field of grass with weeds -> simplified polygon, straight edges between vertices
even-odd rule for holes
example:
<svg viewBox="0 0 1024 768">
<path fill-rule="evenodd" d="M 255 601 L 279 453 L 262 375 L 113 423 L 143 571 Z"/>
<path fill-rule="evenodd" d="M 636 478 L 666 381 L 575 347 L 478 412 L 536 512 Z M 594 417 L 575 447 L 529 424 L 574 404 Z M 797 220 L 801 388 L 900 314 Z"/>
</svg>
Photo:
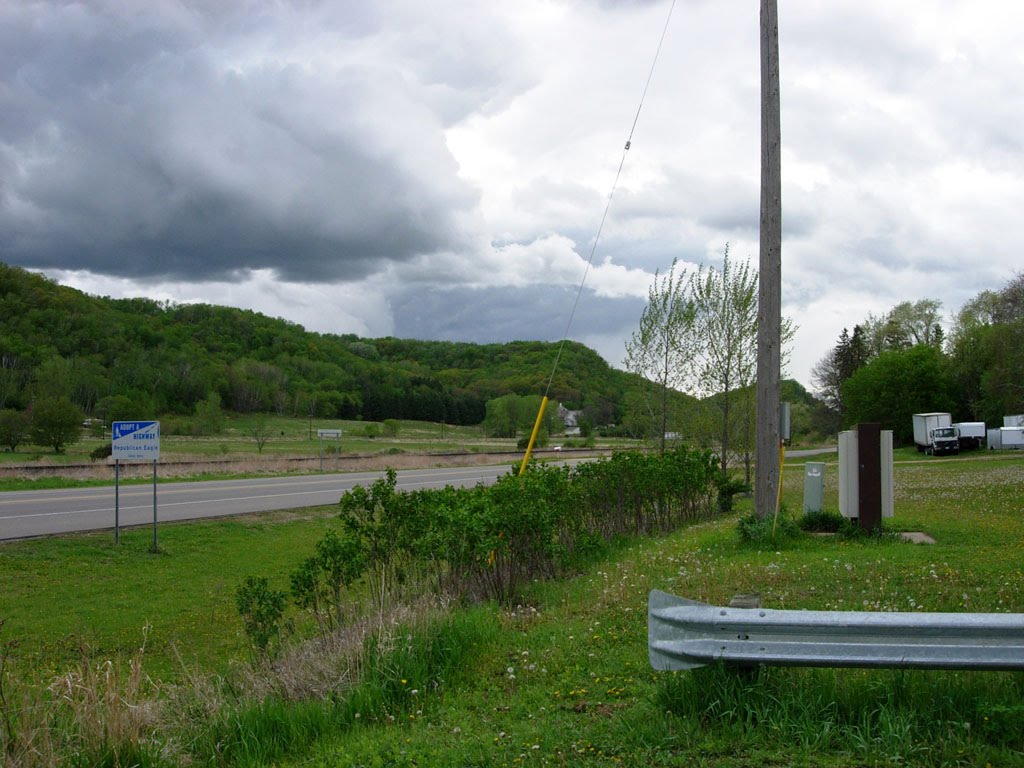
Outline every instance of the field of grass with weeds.
<svg viewBox="0 0 1024 768">
<path fill-rule="evenodd" d="M 166 460 L 189 457 L 214 458 L 243 455 L 290 456 L 316 456 L 322 452 L 332 455 L 340 448 L 342 454 L 370 454 L 389 451 L 404 452 L 515 450 L 515 440 L 486 437 L 480 426 L 462 426 L 407 420 L 393 420 L 386 422 L 322 419 L 314 420 L 272 415 L 232 415 L 225 417 L 222 429 L 215 434 L 198 436 L 176 431 L 174 418 L 161 423 L 161 455 Z M 26 445 L 16 452 L 0 451 L 0 465 L 27 463 L 71 464 L 91 461 L 90 453 L 110 441 L 109 429 L 98 426 L 82 429 L 80 439 L 58 454 L 48 448 Z M 341 430 L 341 438 L 318 438 L 320 429 Z M 257 426 L 264 441 L 261 446 L 256 439 Z"/>
<path fill-rule="evenodd" d="M 351 625 L 328 642 L 301 625 L 276 659 L 253 663 L 231 597 L 246 574 L 262 573 L 283 589 L 289 573 L 333 523 L 333 510 L 166 527 L 159 556 L 129 537 L 117 550 L 106 536 L 82 536 L 0 545 L 0 619 L 6 619 L 0 642 L 19 642 L 6 655 L 7 713 L 16 700 L 65 702 L 49 716 L 70 733 L 100 733 L 82 754 L 106 754 L 105 765 L 484 766 L 563 765 L 854 766 L 877 765 L 1024 765 L 1024 673 L 766 668 L 747 676 L 717 667 L 678 673 L 653 673 L 647 661 L 646 600 L 652 588 L 719 605 L 738 593 L 758 592 L 767 608 L 858 610 L 1024 612 L 1024 456 L 980 453 L 953 460 L 923 459 L 901 453 L 896 467 L 896 515 L 888 530 L 928 532 L 935 545 L 911 544 L 892 534 L 878 538 L 802 535 L 773 541 L 743 542 L 737 534 L 737 517 L 750 512 L 750 500 L 739 500 L 736 513 L 661 537 L 620 541 L 574 579 L 532 583 L 512 606 L 448 604 L 425 598 L 390 613 L 353 612 Z M 801 509 L 803 466 L 790 461 L 784 474 L 783 507 Z M 826 466 L 826 497 L 836 509 L 837 472 L 834 460 Z M 94 714 L 74 716 L 91 684 Z M 128 733 L 118 742 L 103 718 Z M 108 670 L 107 678 L 88 681 L 88 670 Z M 43 765 L 21 756 L 10 765 Z M 78 660 L 82 643 L 90 648 L 88 660 Z M 147 625 L 145 654 L 137 654 Z M 67 759 L 59 746 L 48 754 Z"/>
</svg>

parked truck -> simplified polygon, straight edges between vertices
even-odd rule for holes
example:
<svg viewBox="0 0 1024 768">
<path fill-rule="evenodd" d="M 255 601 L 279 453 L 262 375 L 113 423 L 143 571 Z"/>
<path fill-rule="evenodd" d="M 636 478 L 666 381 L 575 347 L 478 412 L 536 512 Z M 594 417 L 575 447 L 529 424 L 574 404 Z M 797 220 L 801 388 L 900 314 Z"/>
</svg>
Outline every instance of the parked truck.
<svg viewBox="0 0 1024 768">
<path fill-rule="evenodd" d="M 959 422 L 952 425 L 958 431 L 959 446 L 960 450 L 967 450 L 980 448 L 985 445 L 987 436 L 986 424 L 983 422 Z"/>
<path fill-rule="evenodd" d="M 989 449 L 993 450 L 1024 449 L 1024 427 L 1005 426 L 1000 428 L 990 429 L 987 436 Z"/>
<path fill-rule="evenodd" d="M 932 455 L 959 454 L 959 441 L 956 428 L 952 426 L 951 414 L 947 413 L 934 412 L 913 414 L 913 426 L 914 440 L 918 451 Z"/>
</svg>

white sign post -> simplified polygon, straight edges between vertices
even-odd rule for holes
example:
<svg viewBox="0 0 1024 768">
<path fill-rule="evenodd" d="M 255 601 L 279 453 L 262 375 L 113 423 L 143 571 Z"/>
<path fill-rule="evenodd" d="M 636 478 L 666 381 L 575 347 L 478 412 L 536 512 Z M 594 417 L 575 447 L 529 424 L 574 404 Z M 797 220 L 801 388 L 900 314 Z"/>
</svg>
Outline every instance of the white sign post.
<svg viewBox="0 0 1024 768">
<path fill-rule="evenodd" d="M 153 461 L 153 538 L 152 551 L 158 551 L 157 532 L 157 463 L 160 453 L 160 425 L 158 421 L 114 421 L 112 425 L 112 454 L 115 464 L 115 543 L 119 543 L 119 466 L 121 461 L 132 462 Z"/>
</svg>

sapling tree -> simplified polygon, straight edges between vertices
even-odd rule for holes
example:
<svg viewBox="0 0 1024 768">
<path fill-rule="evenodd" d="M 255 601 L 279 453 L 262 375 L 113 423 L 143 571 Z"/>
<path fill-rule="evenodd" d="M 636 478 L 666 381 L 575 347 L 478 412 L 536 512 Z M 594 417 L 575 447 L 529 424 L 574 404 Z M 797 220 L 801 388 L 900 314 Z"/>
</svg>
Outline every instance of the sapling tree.
<svg viewBox="0 0 1024 768">
<path fill-rule="evenodd" d="M 726 246 L 721 270 L 702 267 L 692 284 L 693 298 L 696 309 L 696 323 L 701 341 L 698 383 L 699 391 L 718 413 L 716 434 L 722 471 L 727 473 L 734 434 L 748 450 L 752 441 L 750 392 L 744 392 L 753 384 L 756 373 L 757 339 L 757 273 L 747 261 L 736 264 L 732 263 Z"/>
<path fill-rule="evenodd" d="M 695 374 L 696 351 L 699 345 L 699 332 L 696 320 L 696 307 L 690 292 L 691 279 L 684 267 L 677 275 L 678 262 L 674 259 L 667 276 L 656 272 L 654 281 L 649 289 L 648 302 L 641 315 L 639 329 L 633 333 L 626 345 L 625 367 L 629 370 L 653 381 L 660 387 L 660 405 L 655 411 L 661 451 L 665 451 L 669 420 L 669 389 L 682 390 Z"/>
<path fill-rule="evenodd" d="M 261 453 L 270 436 L 269 422 L 266 414 L 258 413 L 254 418 L 251 429 L 251 434 L 257 445 L 258 453 Z"/>
<path fill-rule="evenodd" d="M 249 576 L 236 591 L 235 598 L 236 606 L 243 621 L 244 630 L 255 648 L 265 657 L 271 653 L 271 642 L 276 638 L 280 641 L 280 622 L 286 606 L 286 592 L 271 589 L 267 578 Z"/>
</svg>

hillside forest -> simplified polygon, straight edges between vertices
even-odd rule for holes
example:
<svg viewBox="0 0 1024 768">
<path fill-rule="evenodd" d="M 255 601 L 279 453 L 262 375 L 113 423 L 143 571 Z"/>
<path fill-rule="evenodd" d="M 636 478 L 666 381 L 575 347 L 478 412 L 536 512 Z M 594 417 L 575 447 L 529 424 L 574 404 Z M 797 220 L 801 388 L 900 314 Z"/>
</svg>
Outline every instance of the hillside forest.
<svg viewBox="0 0 1024 768">
<path fill-rule="evenodd" d="M 11 415 L 59 402 L 77 409 L 83 417 L 106 421 L 175 415 L 193 418 L 192 429 L 201 433 L 223 412 L 377 421 L 404 419 L 463 425 L 483 424 L 490 413 L 499 437 L 515 437 L 519 423 L 503 426 L 502 414 L 523 398 L 538 400 L 545 393 L 558 345 L 533 341 L 490 344 L 435 342 L 312 333 L 293 323 L 246 310 L 201 304 L 176 305 L 142 298 L 115 299 L 90 296 L 31 272 L 0 263 L 0 412 Z M 611 367 L 597 353 L 579 343 L 566 342 L 548 394 L 552 403 L 579 412 L 584 425 L 621 425 L 630 421 L 623 404 L 639 400 L 652 385 L 641 377 Z M 532 425 L 537 408 L 520 419 Z M 644 430 L 634 419 L 633 429 Z"/>
<path fill-rule="evenodd" d="M 493 436 L 517 437 L 531 426 L 539 397 L 547 391 L 552 402 L 577 412 L 582 431 L 639 438 L 661 436 L 661 423 L 654 411 L 662 393 L 648 378 L 614 368 L 592 350 L 576 342 L 565 342 L 556 374 L 547 388 L 559 344 L 535 341 L 483 344 L 321 334 L 252 311 L 204 304 L 173 304 L 142 298 L 124 299 L 90 296 L 32 272 L 0 263 L 0 433 L 21 417 L 19 439 L 62 449 L 53 439 L 29 436 L 30 412 L 42 416 L 104 420 L 175 417 L 170 423 L 195 435 L 216 429 L 223 412 L 374 421 L 405 419 L 457 425 L 482 425 Z M 783 380 L 782 399 L 792 404 L 794 438 L 799 442 L 830 440 L 837 430 L 865 421 L 880 421 L 904 445 L 912 440 L 910 414 L 921 411 L 950 411 L 955 419 L 1000 424 L 1003 415 L 1024 412 L 1024 275 L 1018 275 L 1000 290 L 984 291 L 961 308 L 948 332 L 942 326 L 940 301 L 903 302 L 881 316 L 870 315 L 844 332 L 813 370 L 814 396 L 793 380 Z M 722 433 L 716 394 L 671 392 L 669 431 L 707 447 Z M 557 432 L 552 406 L 547 431 Z"/>
</svg>

